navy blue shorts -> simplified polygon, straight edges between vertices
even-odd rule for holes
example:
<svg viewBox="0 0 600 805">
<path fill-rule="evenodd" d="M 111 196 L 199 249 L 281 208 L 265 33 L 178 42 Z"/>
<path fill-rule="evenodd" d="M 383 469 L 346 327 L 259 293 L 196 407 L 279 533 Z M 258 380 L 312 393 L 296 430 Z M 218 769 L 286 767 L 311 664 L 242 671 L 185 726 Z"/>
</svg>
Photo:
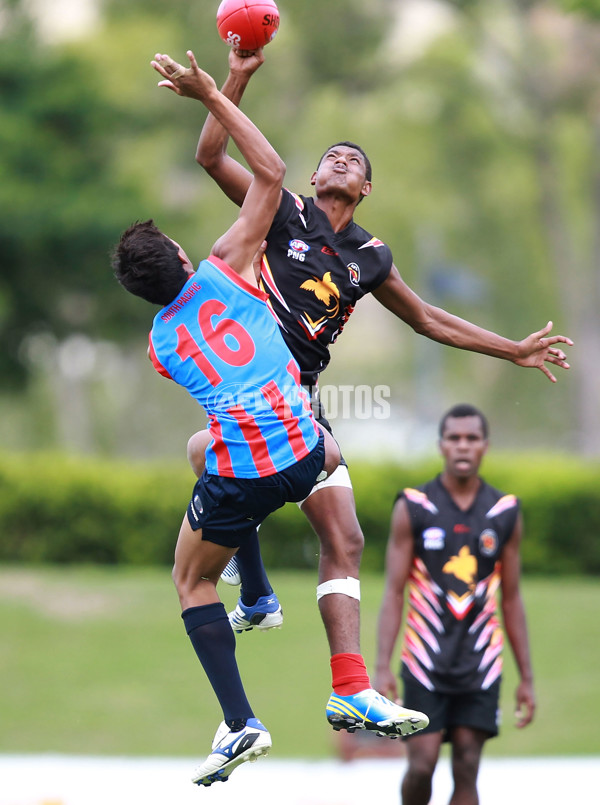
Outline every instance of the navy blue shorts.
<svg viewBox="0 0 600 805">
<path fill-rule="evenodd" d="M 403 678 L 404 692 L 403 703 L 405 707 L 426 713 L 430 721 L 429 725 L 417 734 L 442 732 L 444 741 L 450 740 L 449 734 L 453 727 L 461 726 L 484 731 L 491 737 L 498 735 L 500 680 L 496 681 L 489 689 L 469 692 L 443 693 L 429 690 L 414 678 Z"/>
<path fill-rule="evenodd" d="M 297 502 L 308 496 L 324 466 L 325 454 L 324 437 L 321 432 L 316 447 L 303 459 L 280 472 L 266 477 L 250 478 L 232 478 L 209 474 L 205 471 L 195 485 L 187 511 L 188 522 L 193 530 L 202 529 L 202 539 L 228 547 L 235 548 L 260 525 L 267 516 L 288 502 Z"/>
</svg>

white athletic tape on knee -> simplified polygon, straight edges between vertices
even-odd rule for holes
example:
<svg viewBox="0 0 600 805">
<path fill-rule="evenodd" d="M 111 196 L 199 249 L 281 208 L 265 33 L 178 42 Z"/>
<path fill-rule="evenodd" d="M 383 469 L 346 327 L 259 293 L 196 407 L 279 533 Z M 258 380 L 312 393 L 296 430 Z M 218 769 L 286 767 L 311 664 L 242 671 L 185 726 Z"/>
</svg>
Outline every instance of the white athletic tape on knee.
<svg viewBox="0 0 600 805">
<path fill-rule="evenodd" d="M 340 464 L 333 473 L 328 476 L 325 480 L 317 482 L 312 488 L 307 498 L 297 502 L 298 507 L 302 508 L 303 505 L 314 493 L 326 488 L 333 487 L 340 487 L 352 489 L 352 484 L 347 467 Z"/>
<path fill-rule="evenodd" d="M 317 586 L 316 590 L 317 594 L 317 602 L 324 596 L 333 593 L 343 594 L 360 601 L 360 580 L 348 576 L 344 579 L 335 579 L 329 580 Z"/>
</svg>

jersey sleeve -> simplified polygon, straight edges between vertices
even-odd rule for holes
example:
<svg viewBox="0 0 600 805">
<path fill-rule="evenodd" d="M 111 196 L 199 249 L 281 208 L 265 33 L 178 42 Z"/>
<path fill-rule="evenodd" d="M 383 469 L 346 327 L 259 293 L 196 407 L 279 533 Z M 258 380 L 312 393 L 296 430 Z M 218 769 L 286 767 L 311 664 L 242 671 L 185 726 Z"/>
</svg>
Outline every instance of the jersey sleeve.
<svg viewBox="0 0 600 805">
<path fill-rule="evenodd" d="M 514 494 L 503 494 L 497 501 L 486 513 L 486 518 L 491 521 L 495 521 L 499 529 L 504 531 L 509 538 L 515 527 L 520 508 L 520 501 Z"/>
<path fill-rule="evenodd" d="M 388 245 L 381 241 L 377 238 L 373 237 L 362 246 L 360 247 L 359 251 L 363 249 L 373 249 L 371 268 L 366 275 L 362 276 L 360 282 L 360 287 L 365 294 L 372 292 L 386 280 L 391 270 L 393 262 L 392 252 Z"/>
<path fill-rule="evenodd" d="M 156 371 L 160 374 L 166 378 L 171 380 L 173 379 L 168 371 L 162 364 L 159 360 L 156 354 L 152 339 L 152 332 L 150 332 L 149 337 L 149 342 L 148 355 Z"/>
<path fill-rule="evenodd" d="M 400 500 L 405 501 L 410 519 L 412 532 L 415 540 L 425 527 L 432 522 L 432 517 L 438 513 L 438 509 L 422 489 L 406 487 L 396 495 L 395 504 Z"/>
<path fill-rule="evenodd" d="M 283 187 L 280 203 L 270 228 L 269 233 L 277 231 L 285 227 L 288 221 L 303 211 L 305 207 L 305 199 L 298 195 Z M 269 235 L 266 236 L 268 241 Z"/>
</svg>

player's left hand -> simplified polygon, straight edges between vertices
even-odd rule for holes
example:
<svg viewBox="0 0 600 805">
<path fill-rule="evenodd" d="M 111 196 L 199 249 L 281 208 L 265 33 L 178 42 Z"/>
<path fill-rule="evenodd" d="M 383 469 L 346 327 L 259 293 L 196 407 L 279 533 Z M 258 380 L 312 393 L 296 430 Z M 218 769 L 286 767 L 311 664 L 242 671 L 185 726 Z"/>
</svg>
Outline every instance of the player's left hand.
<svg viewBox="0 0 600 805">
<path fill-rule="evenodd" d="M 532 683 L 522 681 L 517 688 L 515 697 L 516 699 L 516 709 L 515 713 L 516 723 L 516 727 L 520 729 L 528 725 L 533 719 L 536 707 L 534 691 Z"/>
<path fill-rule="evenodd" d="M 570 366 L 562 349 L 553 347 L 558 343 L 562 343 L 572 346 L 573 342 L 570 338 L 560 335 L 547 337 L 553 326 L 551 320 L 545 327 L 524 339 L 517 344 L 518 357 L 513 360 L 518 366 L 538 368 L 546 375 L 551 382 L 556 382 L 556 378 L 545 364 L 550 363 L 568 370 Z"/>
</svg>

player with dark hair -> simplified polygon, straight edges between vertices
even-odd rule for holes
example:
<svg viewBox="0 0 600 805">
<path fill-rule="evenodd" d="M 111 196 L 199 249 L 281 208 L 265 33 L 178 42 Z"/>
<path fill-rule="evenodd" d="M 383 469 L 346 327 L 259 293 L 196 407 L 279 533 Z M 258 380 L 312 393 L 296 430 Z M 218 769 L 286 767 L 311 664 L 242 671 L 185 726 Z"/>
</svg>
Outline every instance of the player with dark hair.
<svg viewBox="0 0 600 805">
<path fill-rule="evenodd" d="M 366 153 L 361 146 L 351 141 L 346 140 L 335 143 L 327 149 L 318 162 L 317 171 L 325 158 L 327 158 L 330 153 L 333 149 L 337 149 L 348 148 L 359 153 L 362 157 L 364 165 L 365 181 L 370 184 L 372 180 L 372 168 L 371 163 Z M 357 203 L 361 203 L 367 195 L 361 195 Z"/>
<path fill-rule="evenodd" d="M 443 344 L 508 360 L 521 366 L 538 368 L 554 383 L 555 379 L 546 363 L 568 369 L 565 353 L 554 345 L 573 342 L 562 336 L 549 336 L 552 323 L 518 342 L 497 335 L 425 302 L 407 286 L 394 265 L 389 247 L 358 225 L 353 218 L 356 207 L 371 191 L 370 163 L 360 146 L 343 140 L 327 149 L 311 178 L 315 197 L 306 197 L 282 189 L 278 210 L 268 234 L 260 281 L 286 342 L 300 365 L 303 384 L 310 389 L 318 420 L 328 428 L 318 400 L 318 377 L 330 361 L 329 350 L 359 300 L 368 292 L 418 333 Z M 351 695 L 370 685 L 359 642 L 359 569 L 364 540 L 356 515 L 353 493 L 347 467 L 343 461 L 330 478 L 317 486 L 300 506 L 320 539 L 319 581 L 317 597 L 330 648 L 334 691 Z M 236 558 L 242 581 L 240 600 L 229 618 L 235 631 L 270 628 L 282 624 L 282 609 L 265 573 L 256 539 L 243 545 Z M 227 153 L 228 134 L 214 117 L 209 114 L 199 140 L 196 158 L 234 203 L 243 204 L 251 178 L 247 169 Z M 230 50 L 229 73 L 221 91 L 238 106 L 251 76 L 264 60 L 262 49 L 249 55 Z M 190 462 L 198 474 L 203 466 L 204 437 L 197 433 L 187 445 Z M 327 717 L 335 728 L 362 726 L 353 714 L 327 706 Z M 222 578 L 238 580 L 229 567 Z"/>
<path fill-rule="evenodd" d="M 317 426 L 299 381 L 299 369 L 289 351 L 257 285 L 253 259 L 269 227 L 279 199 L 285 166 L 267 140 L 236 106 L 219 93 L 212 78 L 200 70 L 190 50 L 188 70 L 160 53 L 151 64 L 165 78 L 159 84 L 202 102 L 234 139 L 252 169 L 252 178 L 237 220 L 214 244 L 210 257 L 201 262 L 196 272 L 183 249 L 149 221 L 135 223 L 124 232 L 114 252 L 113 265 L 117 279 L 128 291 L 162 307 L 154 319 L 148 352 L 157 371 L 180 384 L 208 411 L 211 439 L 206 451 L 206 470 L 196 484 L 177 541 L 173 574 L 186 630 L 222 708 L 224 719 L 216 734 L 210 755 L 194 774 L 193 781 L 206 786 L 227 779 L 236 765 L 266 753 L 271 745 L 270 734 L 254 714 L 246 696 L 235 659 L 235 639 L 215 586 L 222 571 L 236 550 L 268 514 L 285 503 L 303 498 L 318 478 L 334 470 L 340 454 L 332 437 Z"/>
<path fill-rule="evenodd" d="M 183 249 L 149 221 L 135 223 L 124 232 L 113 254 L 116 279 L 130 292 L 163 307 L 155 316 L 150 336 L 149 355 L 157 372 L 183 386 L 206 410 L 210 422 L 205 447 L 205 469 L 196 484 L 178 536 L 173 573 L 186 630 L 222 708 L 224 720 L 217 731 L 210 755 L 194 774 L 193 781 L 204 786 L 227 779 L 238 764 L 266 753 L 272 744 L 269 733 L 253 713 L 242 685 L 235 657 L 235 638 L 215 586 L 221 573 L 238 548 L 256 537 L 258 525 L 273 511 L 290 501 L 305 499 L 316 482 L 326 479 L 340 463 L 339 449 L 332 435 L 316 423 L 307 394 L 300 384 L 300 371 L 256 281 L 261 262 L 255 260 L 279 202 L 285 166 L 268 141 L 243 113 L 218 91 L 212 78 L 199 68 L 191 51 L 187 51 L 191 67 L 187 69 L 160 53 L 151 64 L 165 80 L 158 83 L 181 95 L 200 100 L 236 143 L 253 173 L 236 221 L 214 244 L 209 257 L 201 262 L 196 272 Z M 368 711 L 373 729 L 396 735 L 417 730 L 428 724 L 425 714 L 409 711 L 370 690 Z M 340 696 L 339 707 L 349 708 L 348 700 Z"/>
<path fill-rule="evenodd" d="M 524 727 L 532 720 L 536 704 L 524 607 L 519 588 L 522 523 L 518 498 L 495 490 L 479 476 L 479 467 L 488 447 L 488 424 L 482 412 L 470 405 L 462 404 L 449 409 L 440 422 L 439 448 L 445 462 L 441 474 L 416 489 L 406 488 L 398 495 L 393 511 L 386 560 L 386 581 L 379 617 L 375 685 L 380 692 L 398 698 L 397 683 L 390 665 L 402 622 L 405 591 L 408 587 L 406 625 L 404 631 L 401 672 L 405 706 L 426 708 L 431 722 L 421 734 L 407 739 L 408 766 L 401 788 L 403 805 L 426 805 L 430 801 L 433 777 L 443 740 L 451 743 L 454 791 L 450 802 L 465 805 L 477 805 L 477 773 L 485 740 L 498 734 L 498 712 L 502 662 L 503 635 L 497 613 L 496 590 L 501 590 L 503 623 L 521 676 L 516 692 L 517 727 Z"/>
<path fill-rule="evenodd" d="M 440 441 L 444 437 L 447 421 L 452 418 L 463 418 L 469 416 L 474 416 L 478 417 L 480 423 L 483 439 L 487 442 L 489 434 L 489 426 L 488 421 L 484 414 L 473 406 L 469 404 L 458 404 L 447 411 L 443 416 L 438 425 L 438 433 Z"/>
</svg>

